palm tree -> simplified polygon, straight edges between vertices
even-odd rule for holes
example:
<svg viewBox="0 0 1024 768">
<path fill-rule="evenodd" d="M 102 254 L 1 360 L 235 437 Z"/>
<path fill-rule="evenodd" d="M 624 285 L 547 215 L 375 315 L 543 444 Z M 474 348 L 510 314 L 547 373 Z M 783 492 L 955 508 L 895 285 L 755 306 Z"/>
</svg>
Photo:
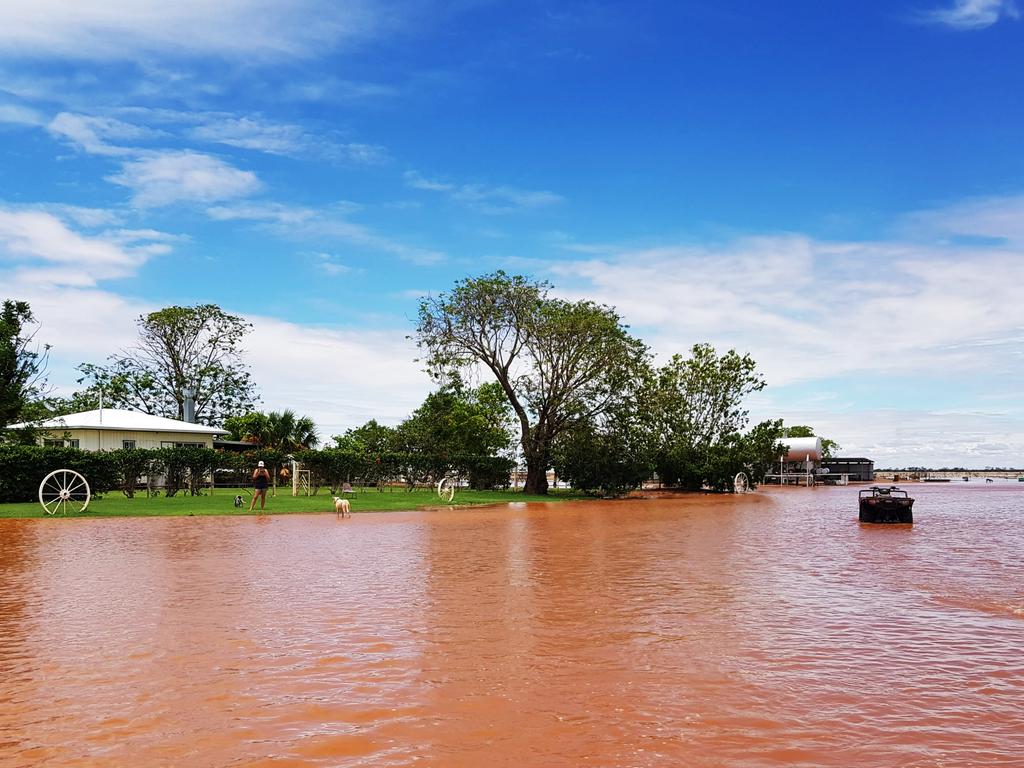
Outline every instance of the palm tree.
<svg viewBox="0 0 1024 768">
<path fill-rule="evenodd" d="M 290 408 L 280 412 L 273 411 L 267 414 L 267 428 L 263 443 L 266 447 L 288 452 L 301 449 L 314 448 L 320 441 L 313 420 L 306 416 L 299 417 Z"/>
</svg>

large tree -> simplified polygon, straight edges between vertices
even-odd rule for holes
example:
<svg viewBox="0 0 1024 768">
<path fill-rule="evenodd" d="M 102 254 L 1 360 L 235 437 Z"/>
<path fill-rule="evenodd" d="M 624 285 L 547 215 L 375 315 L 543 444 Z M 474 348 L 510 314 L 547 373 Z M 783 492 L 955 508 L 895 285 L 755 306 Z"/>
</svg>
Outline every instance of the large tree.
<svg viewBox="0 0 1024 768">
<path fill-rule="evenodd" d="M 254 384 L 241 352 L 242 340 L 252 327 L 240 317 L 226 313 L 216 305 L 207 304 L 188 307 L 173 306 L 138 317 L 139 339 L 134 348 L 110 357 L 106 365 L 84 363 L 79 368 L 91 391 L 102 390 L 106 404 L 171 418 L 184 419 L 186 392 L 191 389 L 195 400 L 197 421 L 216 426 L 232 415 L 243 414 L 251 410 L 257 398 Z"/>
<path fill-rule="evenodd" d="M 0 430 L 23 417 L 30 403 L 40 397 L 45 386 L 45 379 L 48 345 L 39 346 L 34 339 L 37 328 L 33 327 L 35 322 L 30 306 L 26 301 L 4 300 L 0 312 Z"/>
<path fill-rule="evenodd" d="M 668 363 L 657 371 L 652 395 L 655 430 L 661 441 L 657 457 L 658 474 L 664 482 L 698 488 L 705 484 L 718 485 L 723 457 L 740 455 L 742 432 L 748 424 L 748 413 L 744 405 L 747 395 L 765 388 L 765 379 L 757 372 L 755 361 L 748 355 L 741 355 L 733 350 L 721 355 L 709 344 L 697 344 L 692 348 L 690 358 L 674 355 Z"/>
<path fill-rule="evenodd" d="M 586 301 L 571 302 L 549 296 L 550 284 L 500 272 L 458 281 L 451 291 L 421 300 L 415 340 L 427 354 L 426 361 L 431 374 L 443 380 L 480 365 L 492 374 L 510 403 L 519 426 L 520 445 L 527 467 L 526 492 L 544 495 L 548 488 L 546 473 L 551 464 L 553 443 L 560 434 L 578 424 L 586 423 L 605 412 L 641 375 L 647 364 L 647 348 L 630 334 L 613 308 Z"/>
</svg>

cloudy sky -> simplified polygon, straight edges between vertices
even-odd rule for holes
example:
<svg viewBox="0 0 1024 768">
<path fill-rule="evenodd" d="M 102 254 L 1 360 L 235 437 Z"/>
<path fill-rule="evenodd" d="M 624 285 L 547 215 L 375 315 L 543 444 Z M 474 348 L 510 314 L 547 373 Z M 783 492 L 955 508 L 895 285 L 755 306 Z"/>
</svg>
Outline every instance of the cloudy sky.
<svg viewBox="0 0 1024 768">
<path fill-rule="evenodd" d="M 445 290 L 458 277 L 503 268 L 550 279 L 562 295 L 612 303 L 661 359 L 702 340 L 752 353 L 771 386 L 751 404 L 753 416 L 806 423 L 880 465 L 1024 466 L 1024 20 L 1011 0 L 791 0 L 775 3 L 723 0 L 664 2 L 429 0 L 178 0 L 2 0 L 0 15 L 0 297 L 29 299 L 52 351 L 51 382 L 63 391 L 74 387 L 74 366 L 131 346 L 138 314 L 174 303 L 213 302 L 251 319 L 250 359 L 266 408 L 292 407 L 314 417 L 328 436 L 373 417 L 392 424 L 415 407 L 429 388 L 408 340 L 418 295 Z"/>
</svg>

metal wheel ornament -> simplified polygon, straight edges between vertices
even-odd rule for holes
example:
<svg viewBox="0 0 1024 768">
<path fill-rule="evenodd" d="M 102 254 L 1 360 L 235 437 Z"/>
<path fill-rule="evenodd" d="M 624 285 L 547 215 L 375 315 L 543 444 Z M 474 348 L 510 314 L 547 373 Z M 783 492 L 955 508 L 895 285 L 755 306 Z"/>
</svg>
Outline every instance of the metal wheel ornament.
<svg viewBox="0 0 1024 768">
<path fill-rule="evenodd" d="M 446 502 L 451 503 L 454 497 L 455 491 L 455 478 L 451 477 L 444 477 L 437 483 L 437 493 L 441 500 Z"/>
<path fill-rule="evenodd" d="M 66 515 L 69 511 L 76 514 L 83 512 L 87 509 L 91 496 L 91 490 L 84 476 L 74 470 L 66 469 L 58 469 L 48 474 L 40 483 L 38 495 L 40 503 L 45 513 L 49 515 L 61 514 Z"/>
<path fill-rule="evenodd" d="M 734 481 L 734 493 L 747 493 L 750 489 L 750 484 L 747 476 L 743 471 L 736 474 Z"/>
</svg>

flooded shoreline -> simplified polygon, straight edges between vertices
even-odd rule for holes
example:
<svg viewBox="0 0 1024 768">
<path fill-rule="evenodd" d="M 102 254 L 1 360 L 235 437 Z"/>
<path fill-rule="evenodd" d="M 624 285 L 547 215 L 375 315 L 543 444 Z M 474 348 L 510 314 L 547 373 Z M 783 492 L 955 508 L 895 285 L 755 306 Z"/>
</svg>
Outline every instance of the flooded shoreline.
<svg viewBox="0 0 1024 768">
<path fill-rule="evenodd" d="M 861 526 L 856 521 L 856 488 L 773 489 L 750 495 L 516 505 L 365 514 L 340 522 L 331 515 L 0 521 L 0 766 L 61 765 L 496 765 L 914 766 L 1019 764 L 1018 734 L 1024 731 L 1024 589 L 1018 559 L 1024 548 L 1024 494 L 1015 486 L 915 486 L 915 527 Z"/>
</svg>

